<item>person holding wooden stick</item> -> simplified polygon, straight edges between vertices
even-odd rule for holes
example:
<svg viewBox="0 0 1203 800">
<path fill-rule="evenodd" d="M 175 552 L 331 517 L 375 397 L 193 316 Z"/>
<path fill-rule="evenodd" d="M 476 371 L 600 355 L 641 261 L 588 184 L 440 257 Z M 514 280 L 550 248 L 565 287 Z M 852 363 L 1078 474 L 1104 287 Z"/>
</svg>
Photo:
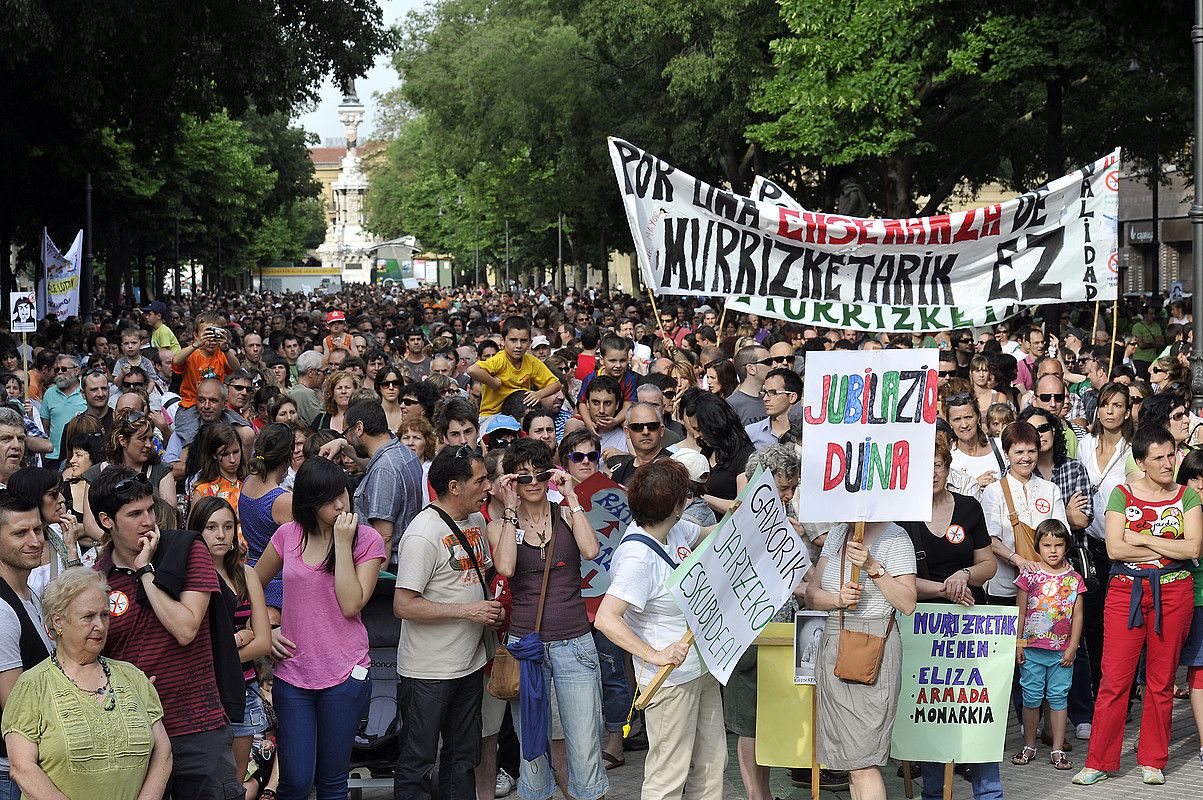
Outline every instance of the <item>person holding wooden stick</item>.
<svg viewBox="0 0 1203 800">
<path fill-rule="evenodd" d="M 817 698 L 817 760 L 830 770 L 850 770 L 851 796 L 856 800 L 885 800 L 887 794 L 880 770 L 888 761 L 894 716 L 901 685 L 902 644 L 893 620 L 897 611 L 909 616 L 916 609 L 916 555 L 908 533 L 892 522 L 857 523 L 857 535 L 850 535 L 850 526 L 836 526 L 828 535 L 814 572 L 821 580 L 809 582 L 806 594 L 807 608 L 840 612 L 829 614 L 816 664 Z M 879 664 L 874 675 L 844 679 L 846 665 L 838 651 L 846 633 L 856 637 L 858 633 L 882 639 Z"/>
<path fill-rule="evenodd" d="M 634 521 L 628 528 L 611 562 L 611 585 L 596 614 L 595 626 L 613 642 L 631 654 L 639 687 L 647 687 L 662 666 L 675 666 L 644 711 L 649 742 L 641 800 L 666 800 L 680 797 L 687 782 L 691 799 L 720 800 L 723 795 L 723 776 L 728 756 L 720 686 L 690 646 L 680 640 L 687 634 L 686 620 L 665 586 L 670 573 L 712 529 L 680 520 L 691 489 L 688 470 L 676 460 L 664 459 L 640 466 L 627 486 L 628 504 Z"/>
</svg>

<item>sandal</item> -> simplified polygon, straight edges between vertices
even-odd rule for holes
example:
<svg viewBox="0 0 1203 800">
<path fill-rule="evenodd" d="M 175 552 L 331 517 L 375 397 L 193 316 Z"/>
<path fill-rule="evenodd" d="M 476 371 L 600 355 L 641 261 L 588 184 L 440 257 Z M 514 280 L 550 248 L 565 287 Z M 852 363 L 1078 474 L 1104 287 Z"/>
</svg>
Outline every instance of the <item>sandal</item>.
<svg viewBox="0 0 1203 800">
<path fill-rule="evenodd" d="M 1050 754 L 1050 762 L 1057 770 L 1068 770 L 1072 768 L 1072 763 L 1066 758 L 1065 751 L 1061 750 L 1053 750 Z"/>
<path fill-rule="evenodd" d="M 612 754 L 604 751 L 602 753 L 602 757 L 606 770 L 613 769 L 625 765 L 625 758 L 620 759 Z"/>
<path fill-rule="evenodd" d="M 1015 765 L 1028 765 L 1035 756 L 1037 752 L 1035 747 L 1024 745 L 1020 752 L 1012 756 L 1011 763 Z"/>
<path fill-rule="evenodd" d="M 1173 697 L 1177 699 L 1185 699 L 1190 697 L 1190 688 L 1175 685 L 1173 693 Z"/>
</svg>

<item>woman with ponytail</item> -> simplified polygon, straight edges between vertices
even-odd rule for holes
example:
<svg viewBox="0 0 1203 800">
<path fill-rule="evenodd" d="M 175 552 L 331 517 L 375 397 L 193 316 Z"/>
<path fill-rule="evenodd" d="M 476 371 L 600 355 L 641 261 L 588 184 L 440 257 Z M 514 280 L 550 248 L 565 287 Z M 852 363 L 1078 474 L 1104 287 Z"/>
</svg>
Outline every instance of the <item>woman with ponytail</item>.
<svg viewBox="0 0 1203 800">
<path fill-rule="evenodd" d="M 256 440 L 250 466 L 250 473 L 244 481 L 238 503 L 238 517 L 248 549 L 248 564 L 255 565 L 278 527 L 293 520 L 292 494 L 281 486 L 293 460 L 294 434 L 292 426 L 280 423 L 273 423 L 265 427 Z M 265 589 L 266 600 L 273 625 L 279 623 L 279 611 L 282 601 L 282 581 L 278 575 Z"/>
</svg>

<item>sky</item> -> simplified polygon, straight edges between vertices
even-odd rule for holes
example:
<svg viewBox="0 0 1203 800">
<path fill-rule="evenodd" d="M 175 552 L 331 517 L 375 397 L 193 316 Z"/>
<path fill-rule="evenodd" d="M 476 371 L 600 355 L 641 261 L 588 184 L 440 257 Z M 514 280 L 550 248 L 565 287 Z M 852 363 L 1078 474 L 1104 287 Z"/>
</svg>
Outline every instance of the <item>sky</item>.
<svg viewBox="0 0 1203 800">
<path fill-rule="evenodd" d="M 342 91 L 328 78 L 320 89 L 320 100 L 316 108 L 298 116 L 295 122 L 307 130 L 317 134 L 323 146 L 328 138 L 344 139 L 345 130 L 337 118 L 337 108 L 342 98 Z M 360 141 L 372 134 L 376 126 L 376 110 L 372 101 L 373 92 L 383 93 L 399 85 L 399 78 L 392 66 L 389 54 L 381 54 L 377 59 L 373 67 L 366 76 L 356 81 L 356 87 L 360 100 L 366 107 L 365 120 L 360 130 Z M 426 0 L 378 0 L 378 5 L 383 9 L 384 23 L 389 27 L 402 22 L 410 11 L 419 9 L 427 4 Z"/>
</svg>

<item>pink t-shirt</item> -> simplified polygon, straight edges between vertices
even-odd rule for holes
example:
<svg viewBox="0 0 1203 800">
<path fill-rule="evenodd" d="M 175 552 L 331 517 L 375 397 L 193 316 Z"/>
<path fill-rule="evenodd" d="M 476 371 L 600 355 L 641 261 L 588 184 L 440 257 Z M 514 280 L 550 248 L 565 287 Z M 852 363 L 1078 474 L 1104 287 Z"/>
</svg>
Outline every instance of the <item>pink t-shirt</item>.
<svg viewBox="0 0 1203 800">
<path fill-rule="evenodd" d="M 1057 651 L 1066 651 L 1072 630 L 1072 614 L 1077 597 L 1086 590 L 1084 582 L 1078 573 L 1072 569 L 1056 574 L 1041 570 L 1023 571 L 1015 581 L 1015 586 L 1027 593 L 1027 614 L 1024 626 L 1023 635 L 1027 647 Z"/>
<path fill-rule="evenodd" d="M 295 656 L 276 663 L 275 675 L 295 687 L 315 690 L 332 687 L 345 681 L 357 664 L 369 668 L 368 634 L 359 614 L 351 619 L 345 617 L 338 605 L 334 584 L 334 575 L 325 571 L 324 564 L 312 566 L 302 560 L 302 529 L 299 523 L 291 522 L 279 527 L 270 541 L 283 560 L 283 581 L 285 601 L 281 610 L 281 633 L 296 645 Z M 374 559 L 385 560 L 383 538 L 374 528 L 360 524 L 352 558 L 356 565 Z"/>
</svg>

